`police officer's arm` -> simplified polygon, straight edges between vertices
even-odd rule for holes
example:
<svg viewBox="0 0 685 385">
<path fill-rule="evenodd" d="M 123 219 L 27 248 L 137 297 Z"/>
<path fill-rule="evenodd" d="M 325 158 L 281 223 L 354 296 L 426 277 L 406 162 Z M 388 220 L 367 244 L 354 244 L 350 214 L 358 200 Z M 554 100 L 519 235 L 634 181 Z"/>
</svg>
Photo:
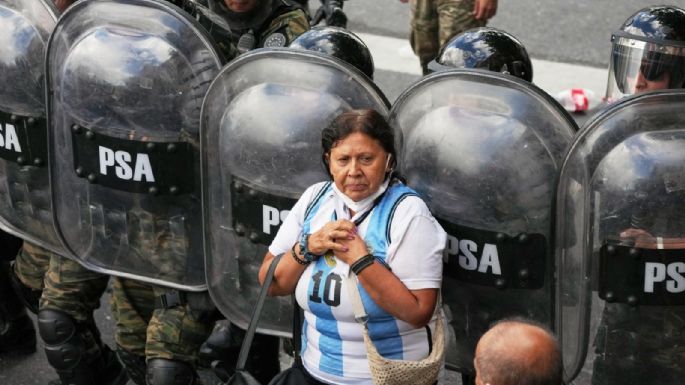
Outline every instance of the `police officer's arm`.
<svg viewBox="0 0 685 385">
<path fill-rule="evenodd" d="M 497 8 L 497 0 L 476 0 L 474 4 L 473 15 L 476 20 L 488 20 L 496 14 Z"/>
<path fill-rule="evenodd" d="M 396 318 L 406 322 L 417 328 L 425 326 L 432 319 L 438 296 L 438 288 L 430 288 L 410 290 L 398 276 L 384 265 L 375 260 L 372 264 L 361 271 L 358 275 L 359 281 L 376 304 Z M 336 257 L 351 265 L 362 257 L 368 254 L 368 248 L 363 239 L 357 235 L 351 240 L 345 239 L 341 241 L 343 245 L 348 246 L 349 250 L 336 253 Z M 445 242 L 444 238 L 436 236 L 437 243 L 434 249 L 428 250 L 433 240 L 427 239 L 420 239 L 416 244 L 424 245 L 418 253 L 412 249 L 412 258 L 420 264 L 424 264 L 426 268 L 431 269 L 431 262 L 420 253 L 432 254 L 436 250 L 442 250 Z M 418 218 L 411 223 L 407 232 L 409 236 L 422 237 L 428 234 L 425 229 L 433 229 L 433 222 L 424 218 Z M 443 260 L 439 258 L 437 262 L 440 266 Z M 415 275 L 420 275 L 421 271 L 415 271 Z M 441 275 L 440 268 L 435 274 Z M 420 267 L 413 270 L 421 270 Z"/>
<path fill-rule="evenodd" d="M 685 248 L 685 238 L 680 237 L 672 238 L 656 237 L 643 229 L 629 228 L 620 233 L 620 237 L 625 240 L 630 240 L 634 242 L 634 246 L 638 248 L 653 249 L 681 249 Z"/>
</svg>

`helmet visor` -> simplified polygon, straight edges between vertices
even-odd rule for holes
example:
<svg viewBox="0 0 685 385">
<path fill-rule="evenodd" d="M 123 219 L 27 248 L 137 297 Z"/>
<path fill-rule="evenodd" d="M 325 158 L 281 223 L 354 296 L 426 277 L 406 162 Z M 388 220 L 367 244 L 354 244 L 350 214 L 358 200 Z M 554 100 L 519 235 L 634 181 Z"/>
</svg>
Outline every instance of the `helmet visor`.
<svg viewBox="0 0 685 385">
<path fill-rule="evenodd" d="M 655 90 L 673 88 L 682 88 L 685 71 L 685 48 L 640 41 L 622 37 L 615 37 L 613 44 L 606 98 L 609 103 L 625 96 Z"/>
</svg>

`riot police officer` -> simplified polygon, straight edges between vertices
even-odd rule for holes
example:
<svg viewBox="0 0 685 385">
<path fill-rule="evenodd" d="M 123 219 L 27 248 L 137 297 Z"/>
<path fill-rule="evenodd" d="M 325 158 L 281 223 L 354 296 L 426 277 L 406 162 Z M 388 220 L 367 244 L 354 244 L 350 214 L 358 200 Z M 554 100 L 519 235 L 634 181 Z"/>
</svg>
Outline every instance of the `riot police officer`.
<svg viewBox="0 0 685 385">
<path fill-rule="evenodd" d="M 606 95 L 606 101 L 610 103 L 622 97 L 652 90 L 681 88 L 685 87 L 685 10 L 674 6 L 654 6 L 639 10 L 625 21 L 618 31 L 612 34 L 612 51 L 610 60 L 609 73 Z"/>
<path fill-rule="evenodd" d="M 0 220 L 3 226 L 26 240 L 11 269 L 3 268 L 3 293 L 10 281 L 20 298 L 30 310 L 38 313 L 39 332 L 45 344 L 45 351 L 49 362 L 59 375 L 59 382 L 67 384 L 89 384 L 95 382 L 95 375 L 104 384 L 121 384 L 127 381 L 126 374 L 113 353 L 101 340 L 93 318 L 93 311 L 98 308 L 109 277 L 89 271 L 75 261 L 64 258 L 67 253 L 60 245 L 52 225 L 52 213 L 49 201 L 50 190 L 47 166 L 47 136 L 44 82 L 44 54 L 47 41 L 59 15 L 54 3 L 44 0 L 4 1 L 0 3 L 3 10 L 2 33 L 10 33 L 2 38 L 9 43 L 0 48 L 0 56 L 12 60 L 2 60 L 2 102 L 0 108 L 0 122 L 4 134 L 12 132 L 10 151 L 2 154 L 2 177 L 8 181 L 2 193 L 6 198 L 1 209 Z M 30 320 L 20 313 L 20 320 L 24 320 L 25 340 L 19 342 L 18 349 L 28 349 L 35 341 Z M 57 1 L 56 5 L 63 11 L 72 1 Z M 12 332 L 14 324 L 8 321 L 2 328 Z M 3 347 L 11 348 L 10 341 L 3 341 Z"/>
<path fill-rule="evenodd" d="M 250 0 L 246 1 L 224 0 L 208 0 L 208 8 L 226 20 L 230 28 L 230 32 L 223 30 L 213 34 L 215 39 L 223 51 L 230 51 L 230 44 L 234 44 L 240 54 L 256 48 L 265 47 L 285 47 L 303 32 L 309 29 L 308 17 L 299 5 L 294 3 L 290 0 Z"/>
<path fill-rule="evenodd" d="M 452 68 L 470 68 L 487 70 L 509 74 L 531 82 L 533 77 L 532 63 L 524 46 L 517 38 L 505 31 L 490 27 L 480 27 L 465 31 L 453 37 L 441 49 L 437 58 L 428 64 L 429 73 Z"/>
</svg>

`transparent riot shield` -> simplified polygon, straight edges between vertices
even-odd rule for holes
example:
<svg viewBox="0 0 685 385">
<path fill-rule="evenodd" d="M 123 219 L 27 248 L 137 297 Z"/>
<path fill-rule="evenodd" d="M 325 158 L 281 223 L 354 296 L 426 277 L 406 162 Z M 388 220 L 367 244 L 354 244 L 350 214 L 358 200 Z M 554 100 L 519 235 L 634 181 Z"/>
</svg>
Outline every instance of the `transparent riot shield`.
<svg viewBox="0 0 685 385">
<path fill-rule="evenodd" d="M 314 52 L 282 49 L 260 49 L 244 54 L 225 67 L 209 89 L 202 111 L 203 185 L 206 265 L 210 293 L 218 307 L 227 318 L 242 328 L 246 327 L 259 291 L 258 272 L 261 262 L 287 213 L 308 186 L 329 178 L 321 162 L 321 130 L 342 112 L 350 109 L 373 108 L 387 116 L 387 100 L 371 81 L 360 72 L 337 59 Z M 291 335 L 291 298 L 277 298 L 267 301 L 260 322 L 261 333 L 277 335 Z"/>
<path fill-rule="evenodd" d="M 588 123 L 573 144 L 565 161 L 559 178 L 557 221 L 558 299 L 556 315 L 567 380 L 575 384 L 680 384 L 685 374 L 685 174 L 685 91 L 673 90 L 640 95 L 624 99 L 609 107 Z"/>
<path fill-rule="evenodd" d="M 0 207 L 0 227 L 4 230 L 60 254 L 64 252 L 53 228 L 47 160 L 47 131 L 45 113 L 45 91 L 44 87 L 45 53 L 49 36 L 56 24 L 57 12 L 50 0 L 0 0 L 0 199 L 3 203 Z"/>
<path fill-rule="evenodd" d="M 553 255 L 551 233 L 555 192 L 555 178 L 565 151 L 575 131 L 573 120 L 553 99 L 532 84 L 507 75 L 477 70 L 451 70 L 426 77 L 401 94 L 391 110 L 390 122 L 403 133 L 404 142 L 401 152 L 401 172 L 407 179 L 407 183 L 419 193 L 448 234 L 447 254 L 445 258 L 442 294 L 450 327 L 450 337 L 446 360 L 449 368 L 473 375 L 473 353 L 478 340 L 494 321 L 513 316 L 527 317 L 551 326 L 553 305 L 552 296 Z"/>
<path fill-rule="evenodd" d="M 201 229 L 199 135 L 199 121 L 202 100 L 211 81 L 220 69 L 219 55 L 204 31 L 185 12 L 165 2 L 146 0 L 103 0 L 78 2 L 61 17 L 49 42 L 47 60 L 48 107 L 50 164 L 55 225 L 63 242 L 73 256 L 93 270 L 187 290 L 206 290 Z"/>
</svg>

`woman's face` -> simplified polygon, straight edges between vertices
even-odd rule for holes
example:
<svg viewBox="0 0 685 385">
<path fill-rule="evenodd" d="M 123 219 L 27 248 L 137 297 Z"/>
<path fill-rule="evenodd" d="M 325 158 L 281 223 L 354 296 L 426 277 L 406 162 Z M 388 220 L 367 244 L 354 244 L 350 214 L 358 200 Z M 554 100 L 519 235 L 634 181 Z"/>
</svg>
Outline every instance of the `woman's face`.
<svg viewBox="0 0 685 385">
<path fill-rule="evenodd" d="M 330 172 L 337 188 L 354 201 L 360 201 L 376 192 L 384 180 L 388 165 L 389 154 L 381 146 L 380 142 L 363 133 L 355 132 L 336 142 L 327 156 Z"/>
</svg>

